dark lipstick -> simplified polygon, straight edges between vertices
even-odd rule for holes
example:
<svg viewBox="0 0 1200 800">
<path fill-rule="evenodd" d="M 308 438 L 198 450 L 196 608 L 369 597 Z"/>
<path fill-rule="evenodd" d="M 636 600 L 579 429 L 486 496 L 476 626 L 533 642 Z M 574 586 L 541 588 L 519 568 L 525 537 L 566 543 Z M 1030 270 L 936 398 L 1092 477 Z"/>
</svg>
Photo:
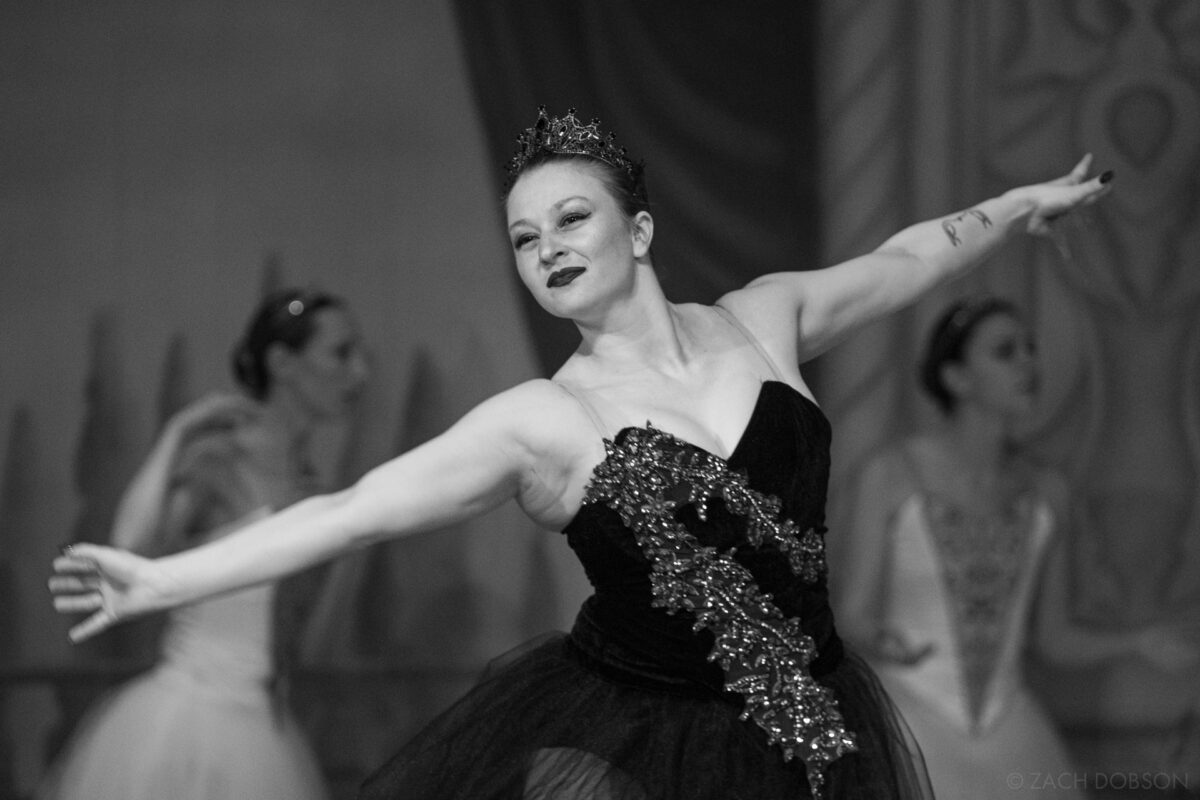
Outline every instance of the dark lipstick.
<svg viewBox="0 0 1200 800">
<path fill-rule="evenodd" d="M 554 288 L 567 285 L 573 281 L 576 277 L 584 272 L 586 268 L 580 267 L 569 267 L 552 272 L 549 277 L 546 284 L 548 288 Z"/>
</svg>

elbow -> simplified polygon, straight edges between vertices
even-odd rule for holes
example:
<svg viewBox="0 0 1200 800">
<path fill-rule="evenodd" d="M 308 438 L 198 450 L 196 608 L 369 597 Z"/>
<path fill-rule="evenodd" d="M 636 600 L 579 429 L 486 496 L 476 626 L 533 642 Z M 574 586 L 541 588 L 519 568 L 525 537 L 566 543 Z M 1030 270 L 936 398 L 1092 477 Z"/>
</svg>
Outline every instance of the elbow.
<svg viewBox="0 0 1200 800">
<path fill-rule="evenodd" d="M 321 507 L 316 511 L 327 519 L 327 529 L 337 552 L 357 550 L 387 540 L 395 535 L 397 526 L 394 522 L 386 519 L 376 496 L 360 483 L 338 492 L 302 501 L 319 503 Z"/>
</svg>

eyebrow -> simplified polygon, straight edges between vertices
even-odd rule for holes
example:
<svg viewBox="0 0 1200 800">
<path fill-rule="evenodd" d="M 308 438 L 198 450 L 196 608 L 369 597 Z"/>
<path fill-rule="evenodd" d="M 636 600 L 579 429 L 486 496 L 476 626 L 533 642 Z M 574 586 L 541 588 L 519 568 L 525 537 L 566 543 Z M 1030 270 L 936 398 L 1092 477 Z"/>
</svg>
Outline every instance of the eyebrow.
<svg viewBox="0 0 1200 800">
<path fill-rule="evenodd" d="M 555 211 L 559 210 L 568 203 L 574 200 L 579 200 L 588 201 L 589 198 L 579 195 L 575 195 L 563 199 L 554 204 L 552 207 Z M 508 228 L 510 232 L 515 228 L 522 224 L 532 224 L 523 218 L 512 223 Z"/>
</svg>

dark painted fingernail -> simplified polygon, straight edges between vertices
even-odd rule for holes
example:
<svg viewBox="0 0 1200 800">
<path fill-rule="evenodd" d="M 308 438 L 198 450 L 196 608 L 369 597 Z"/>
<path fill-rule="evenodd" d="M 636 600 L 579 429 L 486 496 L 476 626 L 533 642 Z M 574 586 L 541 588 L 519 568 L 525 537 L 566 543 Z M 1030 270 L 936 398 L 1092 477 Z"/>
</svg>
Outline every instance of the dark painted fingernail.
<svg viewBox="0 0 1200 800">
<path fill-rule="evenodd" d="M 1111 181 L 1114 176 L 1113 170 L 1107 170 L 1099 176 L 1099 183 L 1105 184 Z"/>
<path fill-rule="evenodd" d="M 72 550 L 73 544 L 69 542 L 60 544 L 58 549 L 61 554 L 66 555 Z"/>
</svg>

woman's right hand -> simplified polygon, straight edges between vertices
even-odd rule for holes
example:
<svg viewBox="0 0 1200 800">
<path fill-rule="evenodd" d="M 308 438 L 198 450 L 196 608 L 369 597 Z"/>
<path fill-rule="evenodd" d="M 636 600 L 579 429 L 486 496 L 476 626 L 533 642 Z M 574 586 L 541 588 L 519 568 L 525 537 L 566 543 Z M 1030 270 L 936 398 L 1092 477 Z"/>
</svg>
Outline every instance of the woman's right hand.
<svg viewBox="0 0 1200 800">
<path fill-rule="evenodd" d="M 872 648 L 874 657 L 880 661 L 911 667 L 917 665 L 934 653 L 935 647 L 933 643 L 926 643 L 922 645 L 915 645 L 908 641 L 907 637 L 897 630 L 884 628 L 879 630 L 875 637 Z"/>
<path fill-rule="evenodd" d="M 189 404 L 175 413 L 166 424 L 167 429 L 181 438 L 185 438 L 205 428 L 233 428 L 256 417 L 261 411 L 261 406 L 255 401 L 241 394 L 226 392 L 209 394 Z"/>
<path fill-rule="evenodd" d="M 54 574 L 48 580 L 56 612 L 67 614 L 86 614 L 85 618 L 69 630 L 69 638 L 76 643 L 89 639 L 124 619 L 135 617 L 165 607 L 170 581 L 160 567 L 153 561 L 122 550 L 94 544 L 69 545 L 53 563 Z"/>
</svg>

